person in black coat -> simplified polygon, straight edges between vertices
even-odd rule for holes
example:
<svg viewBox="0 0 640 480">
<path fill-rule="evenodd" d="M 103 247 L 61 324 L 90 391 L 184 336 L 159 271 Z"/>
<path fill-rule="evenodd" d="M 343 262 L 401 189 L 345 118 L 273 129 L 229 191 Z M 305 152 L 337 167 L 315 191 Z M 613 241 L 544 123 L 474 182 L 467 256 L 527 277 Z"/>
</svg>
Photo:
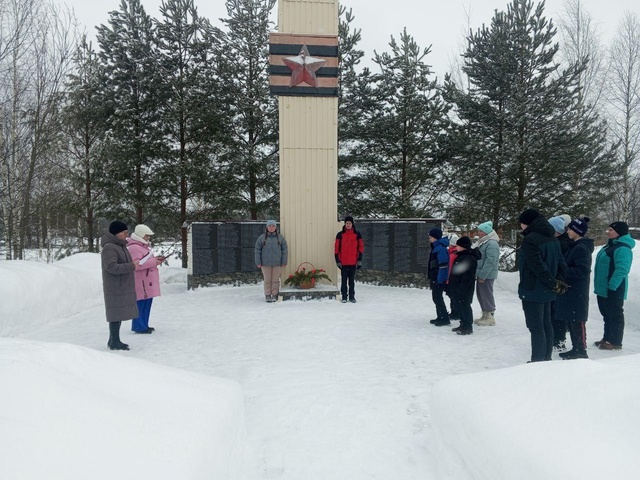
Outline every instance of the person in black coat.
<svg viewBox="0 0 640 480">
<path fill-rule="evenodd" d="M 554 229 L 556 237 L 560 243 L 561 251 L 564 257 L 573 242 L 567 233 L 567 229 L 572 219 L 568 215 L 564 214 L 559 216 L 553 217 L 548 220 Z M 551 303 L 552 324 L 554 335 L 553 348 L 558 351 L 562 351 L 566 350 L 566 335 L 568 327 L 566 321 L 555 313 L 555 301 Z"/>
<path fill-rule="evenodd" d="M 459 335 L 468 335 L 473 333 L 473 314 L 471 305 L 473 300 L 475 285 L 476 273 L 478 261 L 481 257 L 479 250 L 475 249 L 471 249 L 471 241 L 469 237 L 463 236 L 458 239 L 456 243 L 457 253 L 452 265 L 449 277 L 448 289 L 448 293 L 451 298 L 454 310 L 459 316 L 461 321 L 460 326 L 452 329 Z"/>
<path fill-rule="evenodd" d="M 530 208 L 521 213 L 519 219 L 524 237 L 518 256 L 520 279 L 518 290 L 525 316 L 526 325 L 530 332 L 531 338 L 531 362 L 551 360 L 553 347 L 553 331 L 551 319 L 551 302 L 555 300 L 557 293 L 562 293 L 566 287 L 564 275 L 565 265 L 559 242 L 554 235 L 554 230 L 545 217 L 540 214 L 537 210 Z"/>
<path fill-rule="evenodd" d="M 568 359 L 588 358 L 586 340 L 586 322 L 588 317 L 590 286 L 590 277 L 594 244 L 593 240 L 584 237 L 588 229 L 589 217 L 574 219 L 569 225 L 568 234 L 572 241 L 565 255 L 566 265 L 566 280 L 569 285 L 568 290 L 563 294 L 556 297 L 556 316 L 568 324 L 573 349 L 567 352 L 560 353 L 561 358 Z"/>
</svg>

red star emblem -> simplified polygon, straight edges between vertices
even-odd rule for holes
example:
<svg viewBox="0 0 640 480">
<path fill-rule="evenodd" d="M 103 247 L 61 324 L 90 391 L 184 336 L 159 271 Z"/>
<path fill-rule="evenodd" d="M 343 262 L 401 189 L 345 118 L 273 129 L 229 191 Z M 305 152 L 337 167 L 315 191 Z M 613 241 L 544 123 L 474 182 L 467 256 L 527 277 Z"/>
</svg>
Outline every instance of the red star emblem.
<svg viewBox="0 0 640 480">
<path fill-rule="evenodd" d="M 283 58 L 283 63 L 290 68 L 292 72 L 289 87 L 293 87 L 304 82 L 313 87 L 317 87 L 316 71 L 322 67 L 326 62 L 326 60 L 309 56 L 308 47 L 304 44 L 298 56 L 294 57 L 289 57 Z"/>
</svg>

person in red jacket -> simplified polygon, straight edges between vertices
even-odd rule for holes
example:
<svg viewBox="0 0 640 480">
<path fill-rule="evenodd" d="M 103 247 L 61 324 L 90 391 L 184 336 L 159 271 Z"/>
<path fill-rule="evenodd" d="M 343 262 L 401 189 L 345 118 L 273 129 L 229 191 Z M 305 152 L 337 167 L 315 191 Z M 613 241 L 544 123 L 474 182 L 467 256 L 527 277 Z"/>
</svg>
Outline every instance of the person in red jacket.
<svg viewBox="0 0 640 480">
<path fill-rule="evenodd" d="M 364 245 L 361 234 L 356 230 L 352 216 L 346 216 L 344 220 L 344 225 L 341 231 L 337 233 L 334 248 L 335 260 L 338 267 L 341 271 L 341 287 L 342 303 L 346 303 L 347 299 L 352 303 L 356 303 L 355 294 L 355 280 L 356 270 L 360 269 L 362 265 L 362 255 L 364 251 Z"/>
</svg>

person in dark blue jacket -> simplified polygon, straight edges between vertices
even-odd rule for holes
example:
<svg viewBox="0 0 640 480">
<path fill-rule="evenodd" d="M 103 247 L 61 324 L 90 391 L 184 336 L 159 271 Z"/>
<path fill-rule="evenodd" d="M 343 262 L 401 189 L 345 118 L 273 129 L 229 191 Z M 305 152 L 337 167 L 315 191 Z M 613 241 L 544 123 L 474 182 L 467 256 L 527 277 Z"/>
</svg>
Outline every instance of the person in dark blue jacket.
<svg viewBox="0 0 640 480">
<path fill-rule="evenodd" d="M 519 253 L 519 264 L 520 282 L 518 288 L 518 294 L 521 299 L 527 327 L 531 335 L 531 362 L 551 360 L 553 345 L 553 330 L 551 320 L 551 303 L 556 297 L 556 293 L 562 293 L 566 287 L 564 280 L 565 263 L 561 251 L 560 243 L 554 235 L 554 230 L 547 220 L 537 210 L 529 208 L 520 215 L 519 219 L 524 237 Z"/>
<path fill-rule="evenodd" d="M 567 250 L 564 254 L 566 263 L 566 281 L 570 288 L 563 294 L 557 296 L 555 304 L 555 316 L 564 324 L 568 324 L 572 345 L 572 350 L 558 354 L 565 360 L 573 359 L 588 358 L 586 340 L 586 322 L 588 318 L 590 277 L 594 244 L 593 240 L 584 236 L 588 230 L 589 217 L 573 219 L 566 232 L 571 240 Z"/>
<path fill-rule="evenodd" d="M 468 335 L 473 333 L 473 314 L 471 305 L 473 300 L 478 262 L 481 257 L 481 252 L 477 249 L 471 249 L 471 239 L 467 236 L 463 236 L 458 239 L 456 243 L 457 252 L 451 268 L 448 285 L 448 294 L 452 299 L 454 311 L 459 315 L 461 321 L 460 326 L 452 329 L 459 335 Z"/>
<path fill-rule="evenodd" d="M 431 246 L 431 251 L 429 259 L 428 274 L 433 301 L 436 307 L 437 318 L 430 322 L 437 326 L 450 325 L 450 321 L 443 296 L 448 278 L 449 274 L 449 256 L 448 249 L 449 243 L 448 238 L 444 237 L 441 229 L 437 228 L 431 228 L 428 233 Z"/>
</svg>

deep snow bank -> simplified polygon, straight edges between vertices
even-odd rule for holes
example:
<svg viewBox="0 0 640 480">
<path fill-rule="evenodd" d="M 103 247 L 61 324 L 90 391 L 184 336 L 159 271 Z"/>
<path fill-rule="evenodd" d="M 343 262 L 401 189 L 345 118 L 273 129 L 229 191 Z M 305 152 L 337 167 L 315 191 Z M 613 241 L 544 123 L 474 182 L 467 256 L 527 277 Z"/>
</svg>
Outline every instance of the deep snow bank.
<svg viewBox="0 0 640 480">
<path fill-rule="evenodd" d="M 190 479 L 237 479 L 244 444 L 243 401 L 240 386 L 235 382 L 162 366 L 139 360 L 71 345 L 0 338 L 0 413 L 0 475 L 4 480 L 23 479 Z"/>
<path fill-rule="evenodd" d="M 33 331 L 52 320 L 65 318 L 104 303 L 100 266 L 100 258 L 99 254 L 82 253 L 52 264 L 34 261 L 0 261 L 0 321 L 0 336 L 14 336 Z"/>
<path fill-rule="evenodd" d="M 601 361 L 584 360 L 543 362 L 487 372 L 449 377 L 435 384 L 431 399 L 431 415 L 438 447 L 437 478 L 456 480 L 472 479 L 513 480 L 623 478 L 637 478 L 640 467 L 640 460 L 637 454 L 638 441 L 630 442 L 640 429 L 640 412 L 636 407 L 640 400 L 637 387 L 640 383 L 640 355 L 629 355 Z"/>
<path fill-rule="evenodd" d="M 100 255 L 96 253 L 80 253 L 51 264 L 37 261 L 0 261 L 0 336 L 15 336 L 34 331 L 52 322 L 56 322 L 90 309 L 104 305 L 102 286 L 101 265 Z M 160 280 L 162 285 L 173 284 L 183 284 L 186 291 L 186 270 L 179 267 L 179 260 L 174 258 L 171 262 L 171 266 L 161 265 L 160 270 Z"/>
</svg>

